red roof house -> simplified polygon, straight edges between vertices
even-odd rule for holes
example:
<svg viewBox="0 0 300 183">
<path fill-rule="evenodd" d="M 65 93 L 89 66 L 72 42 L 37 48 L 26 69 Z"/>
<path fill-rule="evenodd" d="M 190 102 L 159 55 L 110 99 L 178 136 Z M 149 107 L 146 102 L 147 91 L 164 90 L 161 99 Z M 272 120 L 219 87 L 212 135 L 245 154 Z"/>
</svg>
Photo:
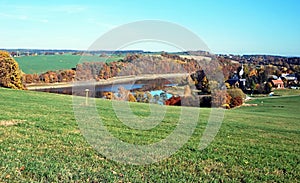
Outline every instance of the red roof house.
<svg viewBox="0 0 300 183">
<path fill-rule="evenodd" d="M 284 88 L 284 84 L 282 80 L 280 79 L 276 79 L 278 80 L 272 80 L 273 87 L 278 88 Z"/>
</svg>

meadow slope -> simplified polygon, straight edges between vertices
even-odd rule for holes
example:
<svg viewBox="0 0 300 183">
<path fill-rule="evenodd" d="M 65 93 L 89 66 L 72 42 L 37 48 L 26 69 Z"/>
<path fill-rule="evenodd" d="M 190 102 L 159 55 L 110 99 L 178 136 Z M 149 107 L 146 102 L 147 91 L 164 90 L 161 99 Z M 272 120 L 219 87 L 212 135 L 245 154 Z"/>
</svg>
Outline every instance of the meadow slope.
<svg viewBox="0 0 300 183">
<path fill-rule="evenodd" d="M 108 159 L 93 149 L 87 142 L 81 133 L 74 116 L 72 98 L 71 96 L 25 91 L 19 91 L 0 88 L 0 182 L 70 182 L 74 181 L 85 182 L 209 182 L 300 182 L 300 115 L 299 110 L 300 96 L 269 99 L 265 98 L 251 101 L 251 103 L 257 103 L 258 107 L 242 107 L 226 111 L 224 121 L 217 136 L 207 149 L 200 151 L 198 145 L 206 125 L 210 109 L 201 108 L 199 121 L 193 135 L 185 145 L 170 157 L 154 164 L 140 166 L 122 164 Z M 126 142 L 140 144 L 147 144 L 159 141 L 168 136 L 176 126 L 180 113 L 180 107 L 167 107 L 165 117 L 161 124 L 150 130 L 142 131 L 132 129 L 127 127 L 119 121 L 114 112 L 111 101 L 97 99 L 96 102 L 98 111 L 111 133 Z M 149 116 L 149 108 L 147 104 L 131 103 L 131 108 L 137 116 Z"/>
</svg>

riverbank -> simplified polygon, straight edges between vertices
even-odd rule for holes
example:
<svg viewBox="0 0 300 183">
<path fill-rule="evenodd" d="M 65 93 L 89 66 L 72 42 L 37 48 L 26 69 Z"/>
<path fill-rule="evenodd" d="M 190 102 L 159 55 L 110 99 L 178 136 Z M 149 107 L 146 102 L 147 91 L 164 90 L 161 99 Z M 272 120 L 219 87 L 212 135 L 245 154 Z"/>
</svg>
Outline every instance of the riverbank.
<svg viewBox="0 0 300 183">
<path fill-rule="evenodd" d="M 188 76 L 190 74 L 186 73 L 174 73 L 170 74 L 151 74 L 137 76 L 133 75 L 127 76 L 122 76 L 110 78 L 106 80 L 94 81 L 88 81 L 68 82 L 55 83 L 41 84 L 30 84 L 26 85 L 27 89 L 30 90 L 55 89 L 58 88 L 69 88 L 78 85 L 85 86 L 83 85 L 88 85 L 88 86 L 92 85 L 96 86 L 107 85 L 117 84 L 128 83 L 140 80 L 153 80 L 161 78 L 168 79 L 184 78 Z"/>
</svg>

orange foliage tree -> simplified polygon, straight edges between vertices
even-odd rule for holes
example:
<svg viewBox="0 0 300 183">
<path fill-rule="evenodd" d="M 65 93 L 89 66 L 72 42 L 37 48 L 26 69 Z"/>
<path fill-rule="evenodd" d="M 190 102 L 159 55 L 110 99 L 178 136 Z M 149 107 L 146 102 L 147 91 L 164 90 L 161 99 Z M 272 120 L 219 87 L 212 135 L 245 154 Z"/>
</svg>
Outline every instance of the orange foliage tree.
<svg viewBox="0 0 300 183">
<path fill-rule="evenodd" d="M 0 51 L 0 86 L 9 88 L 18 89 L 25 89 L 25 87 L 22 82 L 22 77 L 21 72 L 19 68 L 18 63 L 12 58 L 8 52 L 4 51 Z"/>
</svg>

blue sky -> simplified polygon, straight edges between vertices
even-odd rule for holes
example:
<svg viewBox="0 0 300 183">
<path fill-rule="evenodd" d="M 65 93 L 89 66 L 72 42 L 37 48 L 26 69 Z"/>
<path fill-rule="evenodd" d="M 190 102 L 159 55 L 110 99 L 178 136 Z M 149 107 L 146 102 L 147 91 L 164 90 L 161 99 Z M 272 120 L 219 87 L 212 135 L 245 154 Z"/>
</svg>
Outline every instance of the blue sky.
<svg viewBox="0 0 300 183">
<path fill-rule="evenodd" d="M 208 46 L 215 53 L 254 54 L 270 54 L 294 56 L 300 56 L 300 1 L 296 0 L 287 0 L 283 1 L 269 0 L 253 0 L 249 1 L 235 0 L 192 0 L 188 1 L 164 0 L 133 0 L 127 1 L 117 0 L 105 1 L 107 0 L 91 1 L 66 0 L 54 1 L 39 1 L 29 0 L 25 1 L 9 0 L 0 0 L 0 34 L 0 48 L 30 48 L 65 49 L 86 49 L 99 37 L 113 28 L 130 22 L 144 20 L 162 20 L 176 23 L 187 28 L 197 34 Z"/>
</svg>

